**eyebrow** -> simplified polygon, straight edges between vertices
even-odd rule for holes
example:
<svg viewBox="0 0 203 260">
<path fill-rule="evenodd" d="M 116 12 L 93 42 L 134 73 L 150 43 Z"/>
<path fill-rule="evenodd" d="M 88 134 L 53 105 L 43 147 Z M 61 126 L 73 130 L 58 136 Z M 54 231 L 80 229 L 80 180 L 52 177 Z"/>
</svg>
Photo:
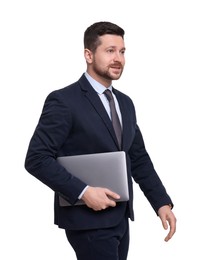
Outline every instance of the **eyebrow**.
<svg viewBox="0 0 203 260">
<path fill-rule="evenodd" d="M 116 46 L 112 45 L 107 47 L 108 48 L 115 48 L 113 49 L 118 48 Z M 121 48 L 121 50 L 126 50 L 126 47 L 122 47 L 124 48 Z"/>
</svg>

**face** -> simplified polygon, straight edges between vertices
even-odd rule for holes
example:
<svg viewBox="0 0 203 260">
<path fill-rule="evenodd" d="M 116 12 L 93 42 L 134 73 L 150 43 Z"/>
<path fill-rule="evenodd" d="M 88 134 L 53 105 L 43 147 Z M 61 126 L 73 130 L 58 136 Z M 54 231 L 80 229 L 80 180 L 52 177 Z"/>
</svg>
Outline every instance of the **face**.
<svg viewBox="0 0 203 260">
<path fill-rule="evenodd" d="M 85 57 L 87 64 L 87 71 L 92 77 L 103 85 L 107 87 L 111 84 L 112 80 L 116 80 L 119 79 L 122 74 L 124 67 L 125 63 L 125 59 L 124 55 L 125 51 L 125 47 L 123 38 L 120 36 L 106 34 L 108 35 L 101 36 L 100 39 L 101 43 L 93 54 L 89 49 L 85 49 Z"/>
</svg>

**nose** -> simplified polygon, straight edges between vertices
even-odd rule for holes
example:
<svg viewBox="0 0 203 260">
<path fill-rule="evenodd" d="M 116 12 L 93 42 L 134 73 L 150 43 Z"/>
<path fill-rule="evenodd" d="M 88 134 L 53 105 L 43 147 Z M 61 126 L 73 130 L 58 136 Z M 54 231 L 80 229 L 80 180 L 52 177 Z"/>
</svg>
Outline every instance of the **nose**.
<svg viewBox="0 0 203 260">
<path fill-rule="evenodd" d="M 114 57 L 114 61 L 117 62 L 121 62 L 121 64 L 124 60 L 124 57 L 122 53 L 119 51 L 117 51 L 113 54 L 115 54 Z"/>
</svg>

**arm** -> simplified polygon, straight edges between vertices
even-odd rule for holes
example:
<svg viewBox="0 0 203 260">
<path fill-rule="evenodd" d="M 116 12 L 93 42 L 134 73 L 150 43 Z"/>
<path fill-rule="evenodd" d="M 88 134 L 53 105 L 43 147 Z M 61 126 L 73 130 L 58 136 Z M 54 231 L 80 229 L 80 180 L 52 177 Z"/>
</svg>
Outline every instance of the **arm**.
<svg viewBox="0 0 203 260">
<path fill-rule="evenodd" d="M 74 177 L 61 166 L 56 160 L 59 151 L 63 145 L 69 134 L 72 126 L 71 115 L 70 111 L 59 92 L 52 92 L 47 98 L 45 102 L 41 116 L 39 122 L 31 139 L 28 149 L 25 161 L 25 166 L 26 170 L 49 187 L 56 192 L 63 195 L 64 198 L 68 198 L 71 203 L 75 203 L 83 189 L 85 188 L 86 184 Z"/>
<path fill-rule="evenodd" d="M 135 180 L 138 184 L 153 208 L 157 214 L 160 218 L 164 229 L 168 230 L 168 223 L 170 228 L 168 235 L 164 238 L 166 242 L 171 239 L 174 234 L 176 230 L 176 220 L 175 216 L 172 211 L 173 204 L 171 199 L 167 193 L 165 188 L 155 170 L 152 163 L 150 158 L 145 148 L 144 142 L 140 131 L 138 126 L 133 144 L 129 153 L 131 159 L 132 165 L 132 175 Z"/>
<path fill-rule="evenodd" d="M 136 130 L 135 137 L 133 143 L 129 152 L 131 163 L 131 168 L 132 176 L 137 184 L 138 183 L 141 189 L 153 208 L 157 215 L 159 208 L 165 205 L 173 205 L 171 198 L 169 197 L 163 184 L 155 170 L 152 162 L 146 150 L 141 132 L 138 126 L 136 126 Z"/>
</svg>

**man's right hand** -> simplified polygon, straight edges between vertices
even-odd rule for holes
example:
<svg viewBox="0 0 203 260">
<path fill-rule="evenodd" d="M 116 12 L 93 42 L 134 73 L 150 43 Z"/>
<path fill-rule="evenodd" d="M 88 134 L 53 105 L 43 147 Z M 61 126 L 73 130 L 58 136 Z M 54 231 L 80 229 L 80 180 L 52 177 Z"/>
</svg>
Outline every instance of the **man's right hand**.
<svg viewBox="0 0 203 260">
<path fill-rule="evenodd" d="M 103 210 L 109 207 L 115 207 L 116 205 L 115 199 L 116 200 L 120 198 L 120 197 L 118 194 L 106 188 L 94 187 L 89 186 L 83 195 L 81 199 L 83 200 L 88 207 L 94 209 L 92 210 L 98 211 Z"/>
</svg>

